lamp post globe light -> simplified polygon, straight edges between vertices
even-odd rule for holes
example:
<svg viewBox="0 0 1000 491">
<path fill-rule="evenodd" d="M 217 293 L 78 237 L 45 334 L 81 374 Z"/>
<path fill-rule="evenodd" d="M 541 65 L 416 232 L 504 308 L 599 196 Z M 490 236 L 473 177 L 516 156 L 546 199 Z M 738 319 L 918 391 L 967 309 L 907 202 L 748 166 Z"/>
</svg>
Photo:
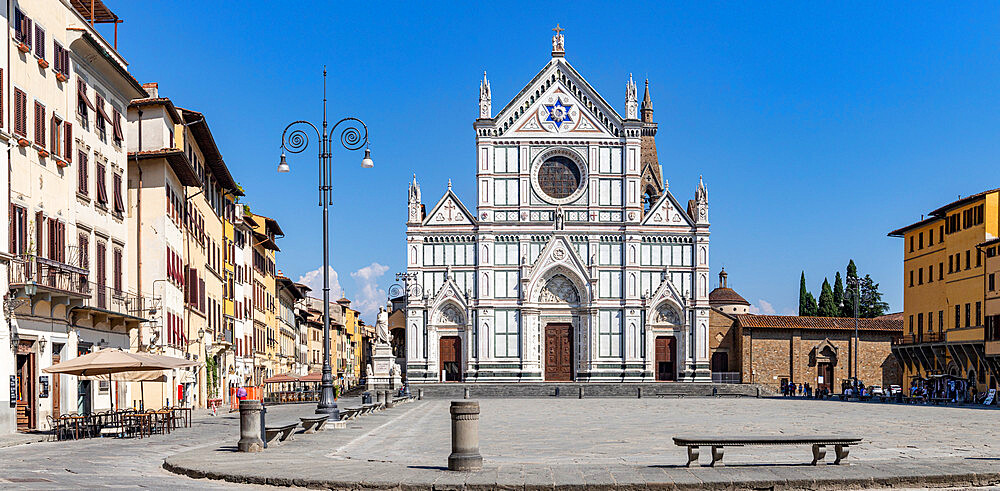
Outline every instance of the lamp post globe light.
<svg viewBox="0 0 1000 491">
<path fill-rule="evenodd" d="M 330 359 L 329 264 L 329 207 L 332 203 L 332 152 L 334 140 L 333 136 L 340 124 L 346 124 L 340 135 L 340 143 L 346 150 L 358 150 L 365 147 L 365 154 L 360 166 L 371 169 L 374 165 L 370 155 L 367 126 L 359 119 L 351 117 L 341 119 L 328 130 L 327 113 L 326 82 L 327 72 L 324 67 L 323 76 L 323 114 L 322 129 L 307 121 L 301 120 L 290 123 L 283 131 L 281 146 L 282 151 L 277 169 L 278 173 L 289 173 L 290 169 L 285 152 L 302 153 L 309 145 L 309 135 L 305 128 L 311 128 L 316 135 L 319 146 L 318 152 L 319 204 L 322 208 L 323 236 L 323 361 L 320 398 L 316 410 L 316 414 L 327 414 L 334 421 L 341 419 L 335 398 L 332 371 Z"/>
</svg>

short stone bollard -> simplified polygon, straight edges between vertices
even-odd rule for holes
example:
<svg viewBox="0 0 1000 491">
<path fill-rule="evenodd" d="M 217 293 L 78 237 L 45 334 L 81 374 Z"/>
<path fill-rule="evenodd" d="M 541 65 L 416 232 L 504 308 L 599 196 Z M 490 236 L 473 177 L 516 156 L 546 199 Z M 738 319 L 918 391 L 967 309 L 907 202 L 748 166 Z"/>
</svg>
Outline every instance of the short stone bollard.
<svg viewBox="0 0 1000 491">
<path fill-rule="evenodd" d="M 417 390 L 417 398 L 418 400 L 422 400 L 423 398 L 423 390 L 422 388 Z"/>
<path fill-rule="evenodd" d="M 383 399 L 385 402 L 387 408 L 389 408 L 393 407 L 393 401 L 392 392 L 389 390 L 385 390 L 383 394 Z"/>
<path fill-rule="evenodd" d="M 581 385 L 581 387 L 579 387 L 579 394 L 578 398 L 580 399 L 584 398 L 584 389 Z"/>
<path fill-rule="evenodd" d="M 384 392 L 380 390 L 376 390 L 376 404 L 381 404 L 385 402 L 384 399 Z"/>
<path fill-rule="evenodd" d="M 261 401 L 247 399 L 239 401 L 240 421 L 240 439 L 238 443 L 238 450 L 241 452 L 261 452 L 264 448 L 264 443 L 261 438 L 262 430 L 262 423 L 261 412 L 262 406 Z"/>
<path fill-rule="evenodd" d="M 479 452 L 479 443 L 478 426 L 480 410 L 478 401 L 452 401 L 450 409 L 452 430 L 452 451 L 448 458 L 448 468 L 452 471 L 477 471 L 483 468 L 483 459 Z"/>
<path fill-rule="evenodd" d="M 464 390 L 464 399 L 469 399 L 470 397 L 470 389 L 469 387 L 465 387 Z"/>
</svg>

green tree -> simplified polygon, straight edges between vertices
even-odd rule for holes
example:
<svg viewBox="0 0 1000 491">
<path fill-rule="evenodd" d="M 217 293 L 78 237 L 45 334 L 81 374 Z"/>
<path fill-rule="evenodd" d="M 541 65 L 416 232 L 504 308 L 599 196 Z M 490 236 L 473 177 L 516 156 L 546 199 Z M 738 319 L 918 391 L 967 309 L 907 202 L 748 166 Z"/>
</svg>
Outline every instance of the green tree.
<svg viewBox="0 0 1000 491">
<path fill-rule="evenodd" d="M 844 303 L 844 289 L 841 275 L 839 271 L 835 275 L 835 281 L 833 287 L 833 295 L 834 303 L 837 308 L 838 314 L 836 315 L 840 315 L 841 304 Z"/>
<path fill-rule="evenodd" d="M 845 280 L 846 284 L 846 290 L 843 299 L 843 307 L 841 307 L 841 317 L 853 317 L 854 313 L 853 296 L 856 290 L 855 284 L 854 282 L 858 280 L 857 268 L 852 258 L 847 267 Z M 837 305 L 841 305 L 839 301 Z"/>
<path fill-rule="evenodd" d="M 798 314 L 801 316 L 806 316 L 813 315 L 809 305 L 808 298 L 813 297 L 808 291 L 806 287 L 806 282 L 803 270 L 800 278 L 799 309 Z"/>
<path fill-rule="evenodd" d="M 839 313 L 839 306 L 834 301 L 834 294 L 828 279 L 825 278 L 821 288 L 821 292 L 818 303 L 818 308 L 816 312 L 816 315 L 824 317 L 836 317 Z"/>
<path fill-rule="evenodd" d="M 873 281 L 870 275 L 866 275 L 860 282 L 861 301 L 859 307 L 859 316 L 869 318 L 883 315 L 887 312 L 889 307 L 887 303 L 882 300 L 882 294 L 879 290 L 879 284 Z"/>
<path fill-rule="evenodd" d="M 806 292 L 806 313 L 800 315 L 813 316 L 817 315 L 818 308 L 817 301 L 811 292 Z"/>
</svg>

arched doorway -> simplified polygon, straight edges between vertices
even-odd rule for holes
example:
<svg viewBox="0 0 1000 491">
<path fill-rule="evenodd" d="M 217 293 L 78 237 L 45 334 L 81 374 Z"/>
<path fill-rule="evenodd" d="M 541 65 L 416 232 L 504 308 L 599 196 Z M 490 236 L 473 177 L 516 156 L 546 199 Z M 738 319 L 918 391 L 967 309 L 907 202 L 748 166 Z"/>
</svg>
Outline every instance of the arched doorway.
<svg viewBox="0 0 1000 491">
<path fill-rule="evenodd" d="M 573 364 L 575 357 L 573 337 L 573 326 L 571 322 L 561 322 L 546 322 L 544 330 L 544 376 L 546 381 L 572 381 L 575 375 Z M 580 302 L 580 296 L 578 290 L 571 280 L 562 274 L 554 274 L 546 282 L 539 294 L 539 303 L 549 309 L 563 307 L 568 309 L 578 306 Z"/>
<path fill-rule="evenodd" d="M 459 382 L 463 380 L 464 364 L 461 333 L 465 331 L 466 318 L 461 307 L 451 302 L 445 302 L 437 311 L 432 321 L 440 334 L 438 345 L 438 371 L 441 382 Z"/>
<path fill-rule="evenodd" d="M 677 341 L 675 336 L 657 335 L 654 342 L 654 358 L 656 377 L 656 381 L 676 381 L 677 369 Z M 681 315 L 677 308 L 669 302 L 662 302 L 657 306 L 652 322 L 655 329 L 664 330 L 669 329 L 676 332 L 682 324 Z"/>
</svg>

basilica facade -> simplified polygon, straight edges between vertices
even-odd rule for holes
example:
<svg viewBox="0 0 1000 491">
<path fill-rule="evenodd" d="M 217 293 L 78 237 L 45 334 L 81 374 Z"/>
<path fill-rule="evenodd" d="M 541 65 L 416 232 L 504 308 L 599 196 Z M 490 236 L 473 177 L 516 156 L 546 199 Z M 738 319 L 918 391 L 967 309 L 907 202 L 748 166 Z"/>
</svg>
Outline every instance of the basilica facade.
<svg viewBox="0 0 1000 491">
<path fill-rule="evenodd" d="M 477 203 L 469 209 L 449 187 L 441 198 L 426 207 L 415 175 L 409 189 L 406 251 L 411 283 L 406 290 L 406 377 L 410 383 L 449 381 L 491 382 L 591 381 L 596 382 L 674 380 L 711 381 L 709 362 L 709 228 L 707 191 L 702 181 L 684 206 L 671 194 L 657 158 L 653 109 L 647 80 L 641 104 L 631 75 L 625 81 L 624 115 L 620 114 L 565 60 L 564 35 L 557 31 L 552 41 L 551 59 L 505 107 L 493 113 L 491 87 L 484 73 L 480 88 L 479 117 L 475 120 Z"/>
</svg>

